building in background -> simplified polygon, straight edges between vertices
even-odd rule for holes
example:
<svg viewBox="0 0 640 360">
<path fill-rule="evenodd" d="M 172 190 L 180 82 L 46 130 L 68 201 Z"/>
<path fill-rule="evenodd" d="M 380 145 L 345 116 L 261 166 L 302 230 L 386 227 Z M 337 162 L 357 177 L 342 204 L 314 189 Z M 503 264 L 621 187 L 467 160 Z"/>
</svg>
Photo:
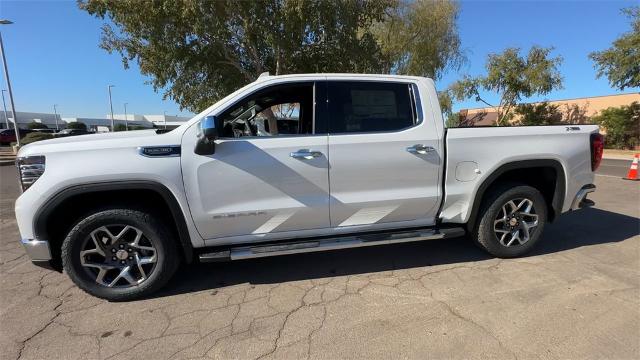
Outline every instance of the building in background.
<svg viewBox="0 0 640 360">
<path fill-rule="evenodd" d="M 72 117 L 61 117 L 52 113 L 17 112 L 19 128 L 27 128 L 30 123 L 35 122 L 43 124 L 50 129 L 56 129 L 56 119 L 57 121 L 57 128 L 61 130 L 66 128 L 67 124 L 71 122 L 80 122 L 86 124 L 89 131 L 109 131 L 111 124 L 110 116 L 106 116 L 102 118 Z M 181 125 L 191 118 L 187 117 L 164 115 L 150 115 L 128 114 L 126 122 L 128 128 L 144 128 L 173 129 Z M 124 114 L 114 115 L 114 123 L 117 127 L 119 123 L 125 125 L 125 118 Z M 0 110 L 0 129 L 7 129 L 7 122 L 4 116 L 4 112 Z M 13 128 L 13 117 L 11 111 L 7 111 L 9 128 Z"/>
<path fill-rule="evenodd" d="M 62 118 L 66 122 L 65 127 L 67 123 L 78 122 L 85 124 L 87 126 L 87 130 L 95 132 L 109 132 L 111 125 L 111 120 L 109 119 L 101 118 L 67 117 Z M 136 129 L 140 127 L 149 128 L 153 128 L 153 126 L 147 122 L 135 121 L 130 120 L 127 125 Z M 124 120 L 116 120 L 114 116 L 114 125 L 116 126 L 119 124 L 124 124 Z"/>
<path fill-rule="evenodd" d="M 546 101 L 550 105 L 556 105 L 563 116 L 563 122 L 576 124 L 589 122 L 590 117 L 597 115 L 601 111 L 610 107 L 628 106 L 634 102 L 640 102 L 640 93 L 631 93 L 625 94 L 599 96 L 580 98 Z M 463 109 L 459 113 L 462 126 L 492 126 L 496 124 L 498 114 L 496 107 L 486 107 L 482 108 Z M 513 121 L 517 121 L 517 116 Z"/>
<path fill-rule="evenodd" d="M 170 130 L 175 128 L 181 125 L 191 119 L 191 117 L 176 116 L 168 115 L 151 115 L 131 114 L 127 114 L 126 118 L 129 124 L 135 122 L 147 124 L 145 126 L 152 127 L 160 129 L 166 129 Z M 125 114 L 114 114 L 114 121 L 121 121 L 123 124 L 125 119 Z M 108 118 L 111 116 L 107 116 Z"/>
<path fill-rule="evenodd" d="M 29 123 L 35 122 L 43 124 L 48 128 L 52 129 L 56 129 L 56 118 L 59 129 L 64 129 L 66 123 L 61 119 L 59 113 L 57 116 L 52 113 L 17 112 L 18 116 L 18 128 L 26 128 Z M 7 123 L 4 111 L 0 111 L 0 129 L 7 129 Z M 13 114 L 11 111 L 7 111 L 7 113 L 9 128 L 13 128 Z"/>
</svg>

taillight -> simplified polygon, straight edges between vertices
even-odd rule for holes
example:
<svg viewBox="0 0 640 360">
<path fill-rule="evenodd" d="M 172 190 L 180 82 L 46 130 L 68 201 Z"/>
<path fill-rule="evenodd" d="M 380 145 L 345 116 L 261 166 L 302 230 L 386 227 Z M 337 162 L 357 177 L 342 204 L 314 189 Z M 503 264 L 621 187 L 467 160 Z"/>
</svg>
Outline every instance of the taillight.
<svg viewBox="0 0 640 360">
<path fill-rule="evenodd" d="M 599 166 L 601 162 L 603 155 L 604 144 L 604 140 L 602 135 L 598 133 L 594 133 L 590 135 L 591 149 L 591 165 L 592 171 L 595 171 Z"/>
</svg>

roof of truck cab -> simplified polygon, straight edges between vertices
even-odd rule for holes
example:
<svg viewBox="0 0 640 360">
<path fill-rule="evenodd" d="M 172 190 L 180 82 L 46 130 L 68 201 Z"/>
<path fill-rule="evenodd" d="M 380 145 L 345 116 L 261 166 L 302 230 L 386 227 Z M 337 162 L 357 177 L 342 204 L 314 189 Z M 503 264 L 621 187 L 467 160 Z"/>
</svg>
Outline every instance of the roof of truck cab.
<svg viewBox="0 0 640 360">
<path fill-rule="evenodd" d="M 259 82 L 267 80 L 280 79 L 310 78 L 337 78 L 339 79 L 343 78 L 356 79 L 397 79 L 412 80 L 425 79 L 425 77 L 403 75 L 381 74 L 363 74 L 341 73 L 305 73 L 297 74 L 275 75 L 269 75 L 262 73 L 255 82 Z"/>
</svg>

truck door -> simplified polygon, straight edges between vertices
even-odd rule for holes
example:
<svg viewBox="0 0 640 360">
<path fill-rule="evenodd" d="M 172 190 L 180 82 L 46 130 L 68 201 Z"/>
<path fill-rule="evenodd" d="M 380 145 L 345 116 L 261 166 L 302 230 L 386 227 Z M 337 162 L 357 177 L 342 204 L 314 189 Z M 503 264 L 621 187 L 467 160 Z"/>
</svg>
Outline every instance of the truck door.
<svg viewBox="0 0 640 360">
<path fill-rule="evenodd" d="M 196 139 L 195 128 L 186 132 L 183 138 L 182 163 L 186 194 L 195 225 L 203 238 L 210 240 L 219 238 L 226 241 L 233 237 L 240 237 L 237 241 L 278 239 L 286 231 L 330 228 L 329 211 L 328 155 L 326 126 L 322 127 L 315 120 L 315 82 L 301 82 L 275 85 L 264 88 L 248 96 L 216 115 L 224 120 L 225 125 L 220 138 L 216 141 L 215 154 L 207 156 L 196 155 L 193 151 Z"/>
<path fill-rule="evenodd" d="M 346 227 L 383 228 L 399 226 L 424 226 L 434 224 L 439 204 L 442 156 L 439 152 L 439 139 L 437 131 L 419 99 L 417 86 L 411 83 L 379 81 L 328 81 L 328 103 L 330 182 L 331 195 L 330 214 L 332 227 Z"/>
</svg>

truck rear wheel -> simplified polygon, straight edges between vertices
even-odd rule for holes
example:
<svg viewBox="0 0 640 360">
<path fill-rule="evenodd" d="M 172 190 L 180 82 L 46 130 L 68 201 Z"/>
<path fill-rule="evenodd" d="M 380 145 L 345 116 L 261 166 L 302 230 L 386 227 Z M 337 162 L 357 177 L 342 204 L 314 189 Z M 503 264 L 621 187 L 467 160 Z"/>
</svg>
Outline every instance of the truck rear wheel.
<svg viewBox="0 0 640 360">
<path fill-rule="evenodd" d="M 488 195 L 482 203 L 479 213 L 479 221 L 476 225 L 472 234 L 478 245 L 491 254 L 497 257 L 506 258 L 521 256 L 531 250 L 539 240 L 544 228 L 547 217 L 547 206 L 544 198 L 538 190 L 526 185 L 510 183 L 498 186 L 491 190 Z"/>
<path fill-rule="evenodd" d="M 167 228 L 150 214 L 144 211 L 128 209 L 111 209 L 97 212 L 78 222 L 69 233 L 63 243 L 61 252 L 64 269 L 76 285 L 90 294 L 104 299 L 116 301 L 130 300 L 148 295 L 165 285 L 177 269 L 179 260 L 177 248 Z"/>
</svg>

